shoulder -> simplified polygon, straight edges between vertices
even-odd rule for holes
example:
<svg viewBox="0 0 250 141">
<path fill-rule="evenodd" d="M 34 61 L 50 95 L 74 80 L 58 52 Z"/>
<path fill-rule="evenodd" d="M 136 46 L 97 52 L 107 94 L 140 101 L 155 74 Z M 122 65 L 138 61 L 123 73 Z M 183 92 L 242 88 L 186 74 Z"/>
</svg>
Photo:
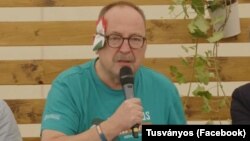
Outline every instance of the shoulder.
<svg viewBox="0 0 250 141">
<path fill-rule="evenodd" d="M 94 60 L 90 61 L 84 64 L 82 64 L 75 66 L 69 68 L 65 70 L 58 75 L 54 81 L 54 82 L 58 82 L 59 80 L 59 82 L 72 80 L 82 78 L 79 76 L 86 75 L 84 76 L 89 76 L 88 72 L 89 74 L 91 71 L 92 64 L 95 63 L 92 61 Z"/>
<path fill-rule="evenodd" d="M 141 77 L 145 79 L 152 80 L 152 81 L 162 83 L 162 82 L 170 84 L 172 84 L 172 81 L 165 75 L 159 72 L 147 67 L 143 66 L 141 66 L 138 72 L 140 76 Z M 146 76 L 148 77 L 145 77 Z"/>
<path fill-rule="evenodd" d="M 12 118 L 9 118 L 13 116 L 12 112 L 10 108 L 4 100 L 0 100 L 0 116 L 1 118 L 0 119 L 7 121 L 11 119 Z"/>
<path fill-rule="evenodd" d="M 2 116 L 4 112 L 5 106 L 5 102 L 2 100 L 0 100 L 0 116 L 1 114 L 0 119 L 4 118 L 2 117 L 4 116 Z"/>
<path fill-rule="evenodd" d="M 248 84 L 245 84 L 241 86 L 240 86 L 234 90 L 232 95 L 233 99 L 237 99 L 236 98 L 238 99 L 247 100 L 250 102 L 250 94 L 249 96 L 250 92 L 250 83 L 246 83 Z"/>
<path fill-rule="evenodd" d="M 250 91 L 250 83 L 248 83 L 243 85 L 237 88 L 239 89 L 239 90 L 245 93 L 249 93 Z"/>
<path fill-rule="evenodd" d="M 19 141 L 21 141 L 21 135 L 17 126 L 17 124 L 14 116 L 10 108 L 5 101 L 1 100 L 0 101 L 0 133 L 0 140 Z"/>
<path fill-rule="evenodd" d="M 136 80 L 142 82 L 143 82 L 143 84 L 150 88 L 156 88 L 160 91 L 165 91 L 171 93 L 178 93 L 177 90 L 177 89 L 173 82 L 165 75 L 150 68 L 143 66 L 142 65 L 136 74 Z"/>
<path fill-rule="evenodd" d="M 6 114 L 11 113 L 11 111 L 9 107 L 5 101 L 4 100 L 0 100 L 0 115 L 6 115 Z M 4 116 L 0 116 L 2 117 Z"/>
</svg>

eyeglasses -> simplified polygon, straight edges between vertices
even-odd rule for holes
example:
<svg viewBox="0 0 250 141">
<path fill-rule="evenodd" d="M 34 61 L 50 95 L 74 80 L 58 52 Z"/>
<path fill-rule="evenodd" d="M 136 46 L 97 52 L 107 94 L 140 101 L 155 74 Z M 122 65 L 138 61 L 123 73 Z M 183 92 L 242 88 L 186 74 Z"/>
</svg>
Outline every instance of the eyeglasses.
<svg viewBox="0 0 250 141">
<path fill-rule="evenodd" d="M 131 48 L 136 49 L 142 48 L 146 39 L 145 37 L 138 35 L 131 35 L 131 36 L 126 38 L 121 36 L 122 35 L 115 34 L 111 34 L 106 36 L 102 34 L 96 33 L 98 34 L 105 37 L 106 39 L 107 44 L 111 47 L 113 48 L 117 48 L 121 47 L 125 39 L 128 40 L 128 43 Z"/>
</svg>

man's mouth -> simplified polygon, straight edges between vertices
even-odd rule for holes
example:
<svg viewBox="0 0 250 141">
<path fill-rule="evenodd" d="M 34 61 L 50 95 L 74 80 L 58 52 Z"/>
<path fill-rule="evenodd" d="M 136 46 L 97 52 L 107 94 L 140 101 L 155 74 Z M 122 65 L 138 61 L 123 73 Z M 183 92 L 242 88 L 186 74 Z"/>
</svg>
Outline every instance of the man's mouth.
<svg viewBox="0 0 250 141">
<path fill-rule="evenodd" d="M 131 61 L 129 60 L 120 60 L 117 62 L 122 63 L 131 63 Z"/>
</svg>

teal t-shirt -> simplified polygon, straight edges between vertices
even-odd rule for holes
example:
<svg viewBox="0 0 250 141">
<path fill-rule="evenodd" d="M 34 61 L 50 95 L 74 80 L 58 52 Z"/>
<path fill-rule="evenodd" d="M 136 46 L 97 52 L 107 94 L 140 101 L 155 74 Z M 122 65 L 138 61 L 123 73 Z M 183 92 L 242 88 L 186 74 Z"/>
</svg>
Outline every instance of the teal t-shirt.
<svg viewBox="0 0 250 141">
<path fill-rule="evenodd" d="M 59 131 L 67 135 L 75 135 L 81 133 L 109 118 L 114 113 L 121 103 L 125 100 L 125 96 L 123 90 L 113 90 L 103 83 L 97 75 L 95 68 L 95 60 L 88 62 L 88 63 L 70 68 L 59 75 L 53 82 L 48 95 L 42 121 L 42 130 L 47 129 Z M 143 124 L 186 124 L 186 121 L 179 93 L 173 83 L 163 75 L 145 67 L 141 66 L 135 74 L 134 91 L 134 96 L 141 99 L 144 112 Z M 131 131 L 125 131 L 119 134 L 121 135 L 115 140 L 124 141 L 137 141 L 141 140 L 141 133 L 137 140 L 132 137 Z"/>
</svg>

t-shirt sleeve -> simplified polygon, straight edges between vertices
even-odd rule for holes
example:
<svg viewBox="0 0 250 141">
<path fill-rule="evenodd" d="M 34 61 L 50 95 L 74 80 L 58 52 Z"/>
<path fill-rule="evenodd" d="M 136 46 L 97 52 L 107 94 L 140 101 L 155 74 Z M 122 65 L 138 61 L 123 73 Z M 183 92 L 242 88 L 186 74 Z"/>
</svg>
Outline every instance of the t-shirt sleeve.
<svg viewBox="0 0 250 141">
<path fill-rule="evenodd" d="M 172 84 L 172 88 L 171 90 L 173 95 L 172 96 L 172 101 L 171 106 L 169 112 L 171 112 L 167 115 L 171 116 L 169 118 L 169 123 L 176 124 L 186 124 L 186 119 L 184 110 L 181 98 L 177 89 L 174 84 Z"/>
<path fill-rule="evenodd" d="M 41 131 L 46 129 L 53 130 L 64 133 L 64 134 L 69 135 L 73 135 L 77 133 L 78 126 L 79 124 L 79 117 L 77 113 L 77 110 L 75 102 L 73 98 L 70 90 L 67 84 L 63 82 L 59 81 L 54 81 L 50 90 L 47 98 L 42 120 Z"/>
</svg>

